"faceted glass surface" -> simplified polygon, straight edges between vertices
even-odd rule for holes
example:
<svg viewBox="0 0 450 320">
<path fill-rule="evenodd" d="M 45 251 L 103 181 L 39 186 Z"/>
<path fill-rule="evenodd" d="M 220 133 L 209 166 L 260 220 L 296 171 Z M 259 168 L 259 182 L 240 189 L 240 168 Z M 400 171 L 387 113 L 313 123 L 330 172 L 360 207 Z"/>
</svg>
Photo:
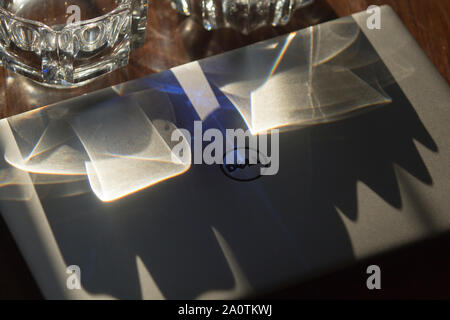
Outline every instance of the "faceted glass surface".
<svg viewBox="0 0 450 320">
<path fill-rule="evenodd" d="M 46 85 L 58 87 L 72 87 L 80 85 L 99 76 L 124 66 L 128 63 L 130 51 L 144 43 L 145 39 L 146 20 L 148 5 L 148 0 L 73 0 L 69 2 L 58 0 L 0 0 L 0 50 L 1 64 L 14 72 L 21 74 Z"/>
<path fill-rule="evenodd" d="M 222 27 L 231 27 L 240 31 L 245 34 L 247 34 L 256 29 L 263 26 L 268 25 L 278 26 L 287 24 L 290 20 L 293 12 L 299 8 L 310 4 L 315 0 L 172 0 L 174 7 L 180 12 L 186 15 L 195 15 L 201 17 L 205 29 L 210 30 Z"/>
</svg>

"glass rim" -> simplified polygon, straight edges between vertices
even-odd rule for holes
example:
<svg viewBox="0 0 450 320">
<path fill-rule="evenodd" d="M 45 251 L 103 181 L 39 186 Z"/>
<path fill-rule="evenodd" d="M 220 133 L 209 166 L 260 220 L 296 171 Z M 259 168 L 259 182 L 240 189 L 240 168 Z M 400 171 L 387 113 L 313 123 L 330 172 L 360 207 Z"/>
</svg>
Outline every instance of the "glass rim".
<svg viewBox="0 0 450 320">
<path fill-rule="evenodd" d="M 10 19 L 24 23 L 32 25 L 39 28 L 43 28 L 53 32 L 60 33 L 65 30 L 83 26 L 98 22 L 107 19 L 113 15 L 117 14 L 129 8 L 131 2 L 127 3 L 122 3 L 112 10 L 96 17 L 90 19 L 82 20 L 81 21 L 67 24 L 64 24 L 64 27 L 56 29 L 42 22 L 21 17 L 16 15 L 12 12 L 0 6 L 0 14 L 6 15 Z"/>
</svg>

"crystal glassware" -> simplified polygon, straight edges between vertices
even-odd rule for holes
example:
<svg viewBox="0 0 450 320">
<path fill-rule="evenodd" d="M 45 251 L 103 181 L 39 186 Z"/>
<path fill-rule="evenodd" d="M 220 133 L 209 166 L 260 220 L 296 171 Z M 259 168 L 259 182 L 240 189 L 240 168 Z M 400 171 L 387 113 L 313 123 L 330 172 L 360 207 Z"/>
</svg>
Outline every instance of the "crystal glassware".
<svg viewBox="0 0 450 320">
<path fill-rule="evenodd" d="M 315 0 L 172 0 L 173 6 L 180 12 L 186 15 L 194 15 L 200 17 L 206 30 L 217 29 L 221 27 L 231 27 L 245 34 L 249 33 L 260 27 L 267 25 L 278 26 L 285 25 L 290 21 L 292 14 L 295 10 L 310 4 Z"/>
<path fill-rule="evenodd" d="M 45 85 L 56 87 L 73 87 L 81 85 L 99 76 L 127 65 L 130 52 L 144 43 L 148 8 L 148 0 L 0 0 L 0 64 L 12 71 L 28 77 Z"/>
</svg>

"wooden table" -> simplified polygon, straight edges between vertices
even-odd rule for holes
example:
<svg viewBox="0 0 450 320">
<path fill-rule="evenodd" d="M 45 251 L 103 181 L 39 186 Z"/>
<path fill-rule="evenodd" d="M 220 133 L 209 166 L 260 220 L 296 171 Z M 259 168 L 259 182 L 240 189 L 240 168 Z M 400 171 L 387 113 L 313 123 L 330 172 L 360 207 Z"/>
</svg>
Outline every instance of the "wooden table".
<svg viewBox="0 0 450 320">
<path fill-rule="evenodd" d="M 450 78 L 449 65 L 449 25 L 450 1 L 438 0 L 316 0 L 316 4 L 297 12 L 289 25 L 278 28 L 263 28 L 246 37 L 232 30 L 222 30 L 214 32 L 205 32 L 194 19 L 182 17 L 171 9 L 168 0 L 152 1 L 149 14 L 148 38 L 145 46 L 133 52 L 128 66 L 93 82 L 88 87 L 66 90 L 59 90 L 44 88 L 22 77 L 14 75 L 8 71 L 0 70 L 0 94 L 1 116 L 5 117 L 46 105 L 68 98 L 157 72 L 191 61 L 206 57 L 289 32 L 311 25 L 364 10 L 370 5 L 390 4 L 448 82 Z M 40 298 L 41 295 L 12 237 L 0 216 L 0 298 Z"/>
</svg>

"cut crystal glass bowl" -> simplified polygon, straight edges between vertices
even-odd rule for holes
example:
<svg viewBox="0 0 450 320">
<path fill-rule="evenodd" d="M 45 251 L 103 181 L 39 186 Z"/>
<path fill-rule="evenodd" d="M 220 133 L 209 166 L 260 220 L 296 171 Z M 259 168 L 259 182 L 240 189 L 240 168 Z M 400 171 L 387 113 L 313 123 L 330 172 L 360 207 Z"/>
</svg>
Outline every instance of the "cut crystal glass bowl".
<svg viewBox="0 0 450 320">
<path fill-rule="evenodd" d="M 285 25 L 290 21 L 292 14 L 295 10 L 310 4 L 315 0 L 172 0 L 173 6 L 180 12 L 186 15 L 194 15 L 201 18 L 204 27 L 208 30 L 217 29 L 221 27 L 231 27 L 245 34 L 249 33 L 260 27 L 267 25 L 278 26 Z"/>
<path fill-rule="evenodd" d="M 145 42 L 145 35 L 148 5 L 148 0 L 72 0 L 68 1 L 58 0 L 0 0 L 0 64 L 12 71 L 28 77 L 45 85 L 56 87 L 73 87 L 81 85 L 99 76 L 117 69 L 128 64 L 129 55 L 132 50 Z"/>
</svg>

